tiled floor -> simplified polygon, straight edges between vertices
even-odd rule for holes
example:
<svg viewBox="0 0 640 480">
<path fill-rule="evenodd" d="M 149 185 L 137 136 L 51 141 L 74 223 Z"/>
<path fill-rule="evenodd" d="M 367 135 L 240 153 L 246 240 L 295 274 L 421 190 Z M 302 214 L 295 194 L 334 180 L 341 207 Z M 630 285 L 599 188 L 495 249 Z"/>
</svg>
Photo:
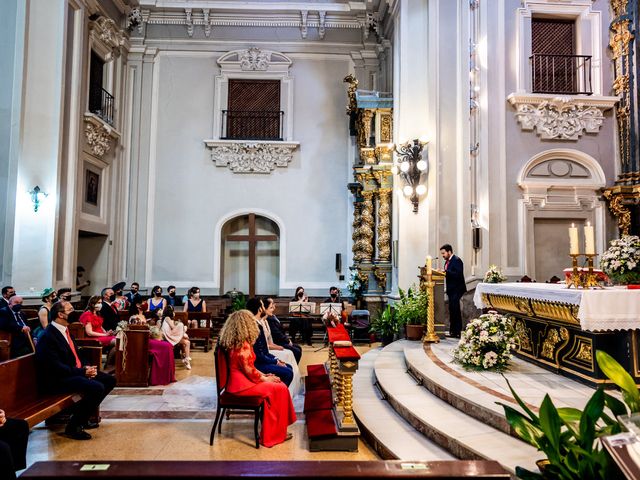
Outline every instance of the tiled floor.
<svg viewBox="0 0 640 480">
<path fill-rule="evenodd" d="M 241 460 L 377 460 L 377 455 L 361 440 L 358 453 L 336 452 L 309 453 L 302 407 L 304 396 L 296 397 L 294 403 L 299 420 L 290 427 L 294 439 L 274 447 L 255 449 L 253 441 L 253 419 L 246 416 L 234 416 L 223 424 L 222 435 L 216 435 L 214 446 L 209 447 L 209 436 L 215 411 L 215 394 L 213 353 L 196 350 L 192 353 L 192 370 L 188 371 L 180 363 L 176 365 L 177 382 L 171 385 L 145 388 L 117 388 L 102 404 L 103 420 L 99 429 L 89 431 L 94 439 L 85 442 L 71 440 L 61 435 L 62 427 L 50 429 L 41 424 L 34 428 L 29 439 L 27 465 L 44 460 L 207 460 L 212 459 Z M 327 349 L 318 344 L 313 347 L 304 346 L 300 373 L 306 375 L 306 365 L 324 362 L 327 358 Z M 365 346 L 357 348 L 362 354 L 370 348 Z"/>
</svg>

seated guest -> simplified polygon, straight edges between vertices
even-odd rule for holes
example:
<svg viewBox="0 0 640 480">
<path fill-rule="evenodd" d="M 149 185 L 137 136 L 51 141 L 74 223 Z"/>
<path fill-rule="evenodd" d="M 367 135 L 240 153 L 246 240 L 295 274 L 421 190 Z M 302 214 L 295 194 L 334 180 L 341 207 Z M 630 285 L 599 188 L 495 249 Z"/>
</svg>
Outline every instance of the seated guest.
<svg viewBox="0 0 640 480">
<path fill-rule="evenodd" d="M 32 353 L 33 349 L 30 336 L 30 327 L 27 326 L 26 319 L 21 311 L 23 301 L 22 297 L 15 295 L 10 298 L 7 307 L 0 309 L 0 330 L 11 333 L 11 338 L 10 357 L 15 358 Z"/>
<path fill-rule="evenodd" d="M 226 350 L 228 356 L 229 374 L 226 391 L 239 396 L 259 396 L 265 399 L 261 425 L 260 442 L 263 446 L 270 447 L 290 439 L 292 435 L 287 432 L 287 427 L 297 421 L 291 398 L 286 387 L 278 377 L 258 369 L 255 363 L 256 357 L 251 345 L 255 343 L 259 333 L 257 325 L 252 314 L 246 310 L 241 310 L 231 314 L 225 323 L 220 333 L 219 343 L 222 348 Z"/>
<path fill-rule="evenodd" d="M 144 325 L 148 323 L 147 319 L 144 314 L 146 310 L 145 303 L 141 296 L 137 296 L 132 303 L 129 308 L 129 323 L 137 325 Z"/>
<path fill-rule="evenodd" d="M 147 312 L 155 312 L 159 310 L 162 312 L 166 306 L 166 300 L 162 296 L 162 288 L 157 285 L 152 288 L 152 296 L 149 298 L 148 303 Z"/>
<path fill-rule="evenodd" d="M 49 314 L 52 306 L 57 300 L 57 294 L 53 288 L 48 288 L 44 290 L 41 298 L 43 303 L 41 307 L 38 312 L 38 317 L 41 325 L 34 329 L 33 336 L 36 340 L 40 337 L 48 325 L 49 323 Z"/>
<path fill-rule="evenodd" d="M 70 302 L 72 297 L 71 292 L 71 288 L 65 288 L 67 287 L 58 289 L 57 294 L 57 298 L 62 301 L 65 301 Z"/>
<path fill-rule="evenodd" d="M 26 468 L 26 455 L 29 430 L 28 424 L 25 420 L 19 419 L 6 418 L 4 410 L 0 410 L 0 478 L 9 480 L 16 478 L 15 472 Z"/>
<path fill-rule="evenodd" d="M 129 306 L 129 301 L 123 293 L 123 290 L 127 283 L 124 282 L 119 282 L 112 287 L 113 292 L 114 290 L 115 299 L 112 303 L 112 307 L 118 312 L 128 310 Z"/>
<path fill-rule="evenodd" d="M 266 317 L 270 330 L 273 343 L 293 352 L 296 363 L 299 364 L 302 353 L 302 348 L 298 345 L 293 343 L 287 334 L 284 330 L 280 321 L 275 314 L 276 305 L 272 298 L 267 298 L 263 301 L 265 309 Z"/>
<path fill-rule="evenodd" d="M 200 298 L 200 289 L 197 287 L 191 287 L 188 292 L 188 299 L 184 306 L 183 312 L 206 312 L 206 302 Z M 198 320 L 189 320 L 189 328 L 198 328 Z"/>
<path fill-rule="evenodd" d="M 125 296 L 130 305 L 134 303 L 134 300 L 138 297 L 142 298 L 140 297 L 142 296 L 138 293 L 139 291 L 139 285 L 137 282 L 133 282 L 131 285 L 130 293 L 129 291 Z"/>
<path fill-rule="evenodd" d="M 289 331 L 291 337 L 294 341 L 297 333 L 300 332 L 303 343 L 308 345 L 312 345 L 313 328 L 311 319 L 303 314 L 298 315 L 300 316 L 295 316 L 291 319 Z M 291 302 L 308 302 L 308 298 L 305 294 L 304 288 L 300 286 L 296 288 L 294 296 Z"/>
<path fill-rule="evenodd" d="M 178 306 L 182 305 L 180 298 L 176 296 L 176 288 L 174 285 L 170 285 L 167 289 L 167 295 L 164 297 L 167 302 L 167 305 L 174 307 L 174 311 L 176 306 Z"/>
<path fill-rule="evenodd" d="M 323 303 L 338 303 L 342 304 L 342 301 L 339 290 L 337 287 L 333 286 L 329 288 L 329 297 L 322 302 Z"/>
<path fill-rule="evenodd" d="M 119 322 L 119 315 L 112 305 L 112 303 L 115 299 L 115 294 L 112 288 L 106 287 L 101 291 L 102 301 L 102 306 L 100 311 L 100 315 L 103 320 L 103 326 L 105 330 L 115 331 Z"/>
<path fill-rule="evenodd" d="M 163 335 L 159 326 L 150 326 L 149 353 L 151 357 L 151 364 L 149 380 L 149 385 L 166 385 L 176 381 L 175 374 L 175 365 L 173 344 L 163 340 Z"/>
<path fill-rule="evenodd" d="M 92 296 L 89 300 L 86 310 L 80 315 L 79 320 L 84 326 L 86 335 L 99 341 L 103 347 L 111 347 L 115 345 L 115 332 L 112 330 L 106 331 L 103 326 L 103 320 L 100 314 L 102 307 L 102 298 L 99 296 Z"/>
<path fill-rule="evenodd" d="M 174 320 L 174 308 L 168 305 L 163 312 L 164 316 L 162 323 L 162 331 L 165 340 L 173 346 L 180 344 L 182 353 L 182 360 L 185 366 L 189 370 L 191 370 L 190 343 L 189 338 L 186 332 L 186 326 L 180 321 Z"/>
<path fill-rule="evenodd" d="M 74 407 L 72 416 L 65 430 L 65 434 L 75 440 L 88 440 L 92 436 L 84 429 L 97 428 L 98 424 L 90 421 L 90 417 L 99 406 L 102 401 L 114 387 L 116 382 L 114 377 L 98 370 L 96 366 L 83 366 L 77 353 L 78 349 L 68 329 L 68 319 L 73 310 L 73 306 L 68 302 L 57 302 L 51 308 L 51 322 L 38 342 L 36 350 L 36 358 L 39 388 L 45 393 L 80 393 L 83 397 Z"/>
<path fill-rule="evenodd" d="M 256 297 L 248 299 L 246 307 L 254 316 L 254 320 L 258 326 L 259 333 L 253 345 L 253 349 L 255 354 L 255 365 L 261 372 L 268 373 L 272 373 L 278 376 L 288 387 L 291 383 L 293 379 L 293 373 L 292 366 L 278 359 L 272 354 L 269 351 L 265 335 L 261 325 L 257 323 L 259 313 L 262 307 L 262 302 Z"/>
<path fill-rule="evenodd" d="M 1 291 L 0 304 L 0 308 L 4 308 L 8 306 L 8 302 L 11 297 L 16 295 L 16 293 L 15 289 L 11 286 L 4 286 Z"/>
</svg>

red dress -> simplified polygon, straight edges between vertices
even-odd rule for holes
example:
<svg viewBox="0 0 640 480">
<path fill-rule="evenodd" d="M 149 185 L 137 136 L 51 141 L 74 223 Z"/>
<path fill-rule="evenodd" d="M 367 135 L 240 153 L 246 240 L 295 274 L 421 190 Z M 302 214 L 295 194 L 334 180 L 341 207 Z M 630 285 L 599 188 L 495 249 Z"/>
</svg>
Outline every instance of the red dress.
<svg viewBox="0 0 640 480">
<path fill-rule="evenodd" d="M 242 348 L 230 351 L 229 356 L 229 378 L 227 384 L 226 391 L 241 396 L 262 396 L 265 400 L 264 411 L 260 439 L 262 446 L 271 447 L 284 441 L 287 434 L 287 427 L 297 420 L 288 387 L 283 383 L 261 382 L 260 378 L 263 374 L 254 367 L 255 357 L 252 346 L 245 342 Z"/>
<path fill-rule="evenodd" d="M 103 327 L 103 321 L 102 317 L 94 313 L 89 311 L 83 312 L 79 318 L 79 321 L 85 326 L 90 323 L 92 327 L 92 331 L 98 333 L 106 333 Z M 101 336 L 99 337 L 90 337 L 91 339 L 95 339 L 99 341 L 103 346 L 107 346 L 114 340 L 115 336 Z"/>
</svg>

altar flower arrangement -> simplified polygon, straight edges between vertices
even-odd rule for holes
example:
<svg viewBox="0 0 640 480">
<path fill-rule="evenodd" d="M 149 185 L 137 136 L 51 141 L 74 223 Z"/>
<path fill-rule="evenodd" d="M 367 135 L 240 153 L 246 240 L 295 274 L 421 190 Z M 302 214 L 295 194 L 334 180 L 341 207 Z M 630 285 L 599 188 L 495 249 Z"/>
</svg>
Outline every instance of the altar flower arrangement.
<svg viewBox="0 0 640 480">
<path fill-rule="evenodd" d="M 453 351 L 454 361 L 468 369 L 502 371 L 508 368 L 512 350 L 516 348 L 516 333 L 509 318 L 494 311 L 490 311 L 469 323 L 462 334 L 459 344 Z"/>
<path fill-rule="evenodd" d="M 625 235 L 618 239 L 611 241 L 609 249 L 601 256 L 601 268 L 615 284 L 640 284 L 640 237 L 632 235 Z"/>
<path fill-rule="evenodd" d="M 496 265 L 492 264 L 484 275 L 483 282 L 488 283 L 500 283 L 506 281 L 507 277 L 503 275 L 500 268 Z"/>
<path fill-rule="evenodd" d="M 361 295 L 363 286 L 361 281 L 358 275 L 357 269 L 352 269 L 351 271 L 349 280 L 347 284 L 347 289 L 351 294 L 355 298 L 357 298 Z"/>
</svg>

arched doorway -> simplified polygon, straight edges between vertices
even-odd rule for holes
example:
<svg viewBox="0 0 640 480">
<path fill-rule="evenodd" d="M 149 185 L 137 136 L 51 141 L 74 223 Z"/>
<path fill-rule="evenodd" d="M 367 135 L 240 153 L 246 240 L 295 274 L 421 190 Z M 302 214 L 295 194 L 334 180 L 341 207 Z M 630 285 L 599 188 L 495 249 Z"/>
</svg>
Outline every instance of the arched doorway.
<svg viewBox="0 0 640 480">
<path fill-rule="evenodd" d="M 278 225 L 267 217 L 251 213 L 235 217 L 226 222 L 222 228 L 222 247 L 221 276 L 222 292 L 236 289 L 250 296 L 261 295 L 277 295 L 279 290 L 279 238 L 280 234 Z"/>
</svg>

